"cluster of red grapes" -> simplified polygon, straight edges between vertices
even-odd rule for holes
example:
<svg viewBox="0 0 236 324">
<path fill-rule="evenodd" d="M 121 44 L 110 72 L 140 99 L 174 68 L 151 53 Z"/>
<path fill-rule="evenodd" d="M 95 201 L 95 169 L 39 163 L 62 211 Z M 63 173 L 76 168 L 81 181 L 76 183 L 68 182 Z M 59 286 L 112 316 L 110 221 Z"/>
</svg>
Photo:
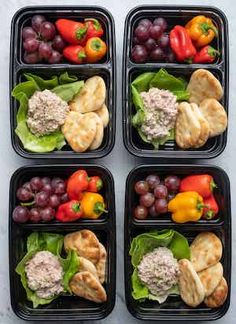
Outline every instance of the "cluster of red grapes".
<svg viewBox="0 0 236 324">
<path fill-rule="evenodd" d="M 139 196 L 139 205 L 135 207 L 134 213 L 134 217 L 138 219 L 145 219 L 149 216 L 153 218 L 157 217 L 161 214 L 167 213 L 168 209 L 168 202 L 175 197 L 178 192 L 180 184 L 180 180 L 177 176 L 173 175 L 167 176 L 162 182 L 158 175 L 152 174 L 148 175 L 146 179 L 136 182 L 134 187 L 135 191 Z"/>
<path fill-rule="evenodd" d="M 24 51 L 24 61 L 29 64 L 38 63 L 42 61 L 45 61 L 51 64 L 59 63 L 62 59 L 62 50 L 66 45 L 64 41 L 60 35 L 56 34 L 56 29 L 53 23 L 46 21 L 45 17 L 41 15 L 34 15 L 31 20 L 31 27 L 24 27 L 22 31 L 23 45 Z"/>
<path fill-rule="evenodd" d="M 133 44 L 134 45 L 131 51 L 131 57 L 134 62 L 139 63 L 144 63 L 149 60 L 156 62 L 164 62 L 162 61 L 171 62 L 175 62 L 175 56 L 173 52 L 170 47 L 169 35 L 166 31 L 168 26 L 166 21 L 163 17 L 159 17 L 152 21 L 148 19 L 142 19 L 137 26 L 134 31 Z"/>
<path fill-rule="evenodd" d="M 31 223 L 48 222 L 54 218 L 56 210 L 59 205 L 64 203 L 69 200 L 66 192 L 66 184 L 64 180 L 58 177 L 55 177 L 51 179 L 48 177 L 34 177 L 30 180 L 17 189 L 16 196 L 20 203 L 13 211 L 13 220 L 18 223 L 33 222 Z"/>
</svg>

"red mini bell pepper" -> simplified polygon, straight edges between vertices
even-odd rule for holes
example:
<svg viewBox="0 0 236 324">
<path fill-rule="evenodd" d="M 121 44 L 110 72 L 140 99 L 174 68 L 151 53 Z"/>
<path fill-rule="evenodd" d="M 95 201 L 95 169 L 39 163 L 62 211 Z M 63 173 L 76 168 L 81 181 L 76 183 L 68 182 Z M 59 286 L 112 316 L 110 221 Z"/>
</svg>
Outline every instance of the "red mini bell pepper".
<svg viewBox="0 0 236 324">
<path fill-rule="evenodd" d="M 84 62 L 86 58 L 86 56 L 85 51 L 83 47 L 79 45 L 71 45 L 66 47 L 65 47 L 63 51 L 63 56 L 69 61 L 73 63 L 80 64 Z"/>
<path fill-rule="evenodd" d="M 84 20 L 85 21 L 85 25 L 87 28 L 87 39 L 91 38 L 92 37 L 100 37 L 102 36 L 104 32 L 102 27 L 98 20 L 93 18 L 89 18 Z"/>
<path fill-rule="evenodd" d="M 100 191 L 103 186 L 103 182 L 101 178 L 98 176 L 92 176 L 94 177 L 90 177 L 89 181 L 89 185 L 88 186 L 87 191 L 96 193 Z"/>
<path fill-rule="evenodd" d="M 70 44 L 77 45 L 85 45 L 85 43 L 87 36 L 87 26 L 83 23 L 67 19 L 59 19 L 55 22 L 58 31 L 64 40 Z"/>
<path fill-rule="evenodd" d="M 212 194 L 207 198 L 205 198 L 203 202 L 205 207 L 204 207 L 203 211 L 203 215 L 202 218 L 207 219 L 207 220 L 215 218 L 219 211 L 219 207 L 217 203 L 213 194 Z"/>
<path fill-rule="evenodd" d="M 194 191 L 196 192 L 204 198 L 208 198 L 212 193 L 216 185 L 214 181 L 212 176 L 207 174 L 202 174 L 200 175 L 196 175 L 188 176 L 181 180 L 180 187 L 179 191 L 182 192 L 190 191 Z"/>
<path fill-rule="evenodd" d="M 218 51 L 212 47 L 208 45 L 206 46 L 205 46 L 198 52 L 196 54 L 193 59 L 193 63 L 210 63 L 214 62 L 216 58 L 219 54 L 219 51 Z"/>
<path fill-rule="evenodd" d="M 84 170 L 79 170 L 75 172 L 69 177 L 67 185 L 67 193 L 70 199 L 81 200 L 83 195 L 83 191 L 87 190 L 89 183 L 89 178 L 87 172 Z"/>
<path fill-rule="evenodd" d="M 72 200 L 70 201 L 59 206 L 59 207 L 56 213 L 56 219 L 61 222 L 70 222 L 75 221 L 83 216 L 83 211 L 80 202 L 79 202 L 76 200 Z"/>
<path fill-rule="evenodd" d="M 179 25 L 177 25 L 171 30 L 170 35 L 170 45 L 177 58 L 178 61 L 181 62 L 187 61 L 195 56 L 196 52 L 196 48 L 195 48 L 189 35 L 187 30 L 183 27 Z"/>
</svg>

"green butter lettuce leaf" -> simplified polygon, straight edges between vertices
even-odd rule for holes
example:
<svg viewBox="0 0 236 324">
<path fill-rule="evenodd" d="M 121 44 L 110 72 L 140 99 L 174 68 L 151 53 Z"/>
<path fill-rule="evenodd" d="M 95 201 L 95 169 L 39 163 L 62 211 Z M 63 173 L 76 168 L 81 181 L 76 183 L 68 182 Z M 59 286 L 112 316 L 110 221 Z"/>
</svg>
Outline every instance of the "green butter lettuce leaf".
<svg viewBox="0 0 236 324">
<path fill-rule="evenodd" d="M 148 91 L 150 87 L 150 83 L 153 78 L 154 78 L 155 74 L 155 72 L 147 72 L 140 74 L 131 84 L 139 93 L 144 91 Z"/>
<path fill-rule="evenodd" d="M 133 290 L 132 291 L 132 296 L 135 300 L 139 300 L 143 301 L 144 299 L 148 298 L 149 293 L 148 289 L 141 281 L 138 276 L 137 269 L 134 269 L 133 273 L 131 277 L 131 282 Z"/>
<path fill-rule="evenodd" d="M 169 135 L 165 136 L 166 137 L 156 139 L 151 141 L 147 139 L 147 136 L 142 132 L 141 128 L 137 128 L 139 135 L 142 139 L 145 142 L 153 145 L 154 149 L 158 150 L 160 145 L 164 145 L 167 141 L 176 139 L 175 138 L 175 134 L 174 129 L 172 129 L 169 131 Z M 136 127 L 142 125 L 142 121 L 145 117 L 145 112 L 142 112 L 142 114 L 140 109 L 133 117 L 132 121 L 132 125 Z"/>
<path fill-rule="evenodd" d="M 48 89 L 55 93 L 64 100 L 68 102 L 80 91 L 84 84 L 84 81 L 77 81 L 77 76 L 69 76 L 67 72 L 65 72 L 58 77 L 54 75 L 50 80 L 46 80 L 36 75 L 29 73 L 24 75 L 27 81 L 18 84 L 12 91 L 12 95 L 17 101 L 18 99 L 20 105 L 17 114 L 17 126 L 15 130 L 16 133 L 22 143 L 24 148 L 30 152 L 39 153 L 43 153 L 50 152 L 56 149 L 59 150 L 66 144 L 64 136 L 61 131 L 57 131 L 51 134 L 38 137 L 31 133 L 27 125 L 28 99 L 33 95 L 35 91 L 40 91 Z"/>
<path fill-rule="evenodd" d="M 190 259 L 190 250 L 189 246 L 188 241 L 184 236 L 176 231 L 174 231 L 174 235 L 168 247 L 172 252 L 175 258 L 179 260 L 180 259 Z"/>
<path fill-rule="evenodd" d="M 134 85 L 131 85 L 131 90 L 133 102 L 137 111 L 141 110 L 145 110 L 144 109 L 143 101 L 140 95 L 140 91 L 139 93 L 137 89 L 136 89 Z"/>
<path fill-rule="evenodd" d="M 36 295 L 36 293 L 29 288 L 27 284 L 27 280 L 25 270 L 25 266 L 26 262 L 32 258 L 38 251 L 49 251 L 57 256 L 63 268 L 64 273 L 63 278 L 63 285 L 65 291 L 71 293 L 69 286 L 69 283 L 73 275 L 78 272 L 79 266 L 79 259 L 75 251 L 70 251 L 65 259 L 61 257 L 61 255 L 64 239 L 63 235 L 53 233 L 37 232 L 33 232 L 28 236 L 27 241 L 27 253 L 18 264 L 16 268 L 16 272 L 20 275 L 22 284 L 26 292 L 27 298 L 28 300 L 32 301 L 34 309 L 39 305 L 43 305 L 48 304 L 59 296 L 54 296 L 48 299 L 40 298 Z"/>
</svg>

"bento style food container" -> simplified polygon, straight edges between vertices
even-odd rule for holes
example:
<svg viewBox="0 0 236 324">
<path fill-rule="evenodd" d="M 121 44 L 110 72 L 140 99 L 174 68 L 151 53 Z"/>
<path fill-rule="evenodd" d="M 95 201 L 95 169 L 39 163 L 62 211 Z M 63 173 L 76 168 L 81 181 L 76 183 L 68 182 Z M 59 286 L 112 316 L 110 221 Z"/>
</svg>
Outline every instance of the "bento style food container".
<svg viewBox="0 0 236 324">
<path fill-rule="evenodd" d="M 134 317 L 143 320 L 181 320 L 192 320 L 205 321 L 219 319 L 227 312 L 230 302 L 231 268 L 231 220 L 230 187 L 228 176 L 223 170 L 215 166 L 199 165 L 176 165 L 165 164 L 161 165 L 143 165 L 135 168 L 129 174 L 126 181 L 124 228 L 124 242 L 125 288 L 126 304 L 129 311 Z M 149 191 L 152 181 L 153 175 L 157 175 L 162 182 L 167 176 L 171 176 L 173 180 L 165 180 L 165 185 L 174 186 L 173 175 L 181 179 L 190 176 L 200 175 L 212 177 L 217 186 L 214 190 L 214 196 L 219 208 L 217 216 L 211 220 L 203 219 L 193 222 L 189 221 L 182 223 L 180 218 L 178 222 L 172 220 L 171 213 L 167 213 L 151 216 L 151 208 L 148 212 L 148 216 L 143 217 L 139 210 L 139 219 L 137 218 L 136 209 L 137 205 L 145 206 L 146 201 L 140 201 L 136 190 L 145 190 L 144 186 L 136 183 L 149 177 Z M 176 295 L 172 289 L 177 287 L 172 285 L 171 292 L 164 302 L 159 299 L 162 295 L 159 290 L 159 295 L 152 292 L 154 285 L 147 288 L 143 281 L 150 275 L 151 263 L 149 254 L 154 252 L 157 264 L 157 251 L 167 248 L 178 261 L 179 267 L 181 262 L 192 264 L 194 268 L 196 283 L 200 277 L 201 282 L 194 286 L 198 291 L 196 299 L 200 298 L 195 306 L 189 298 L 188 293 L 193 295 L 197 292 L 190 289 L 187 279 L 184 286 L 180 287 L 184 272 L 180 272 L 177 281 L 181 295 Z M 198 272 L 196 260 L 200 261 L 198 257 L 202 252 L 199 244 L 195 262 L 193 255 L 194 251 L 192 243 L 198 236 L 203 242 L 201 248 L 205 248 L 209 242 L 204 241 L 206 237 L 213 237 L 216 241 L 209 253 L 210 259 L 214 257 L 218 243 L 221 248 L 222 254 L 217 258 L 222 264 L 216 263 L 221 272 L 217 280 L 226 280 L 225 294 L 220 295 L 215 305 L 214 290 L 211 296 L 202 288 L 203 272 L 209 269 Z M 159 274 L 160 286 L 164 287 L 163 276 Z M 144 259 L 148 267 L 149 275 L 145 270 Z M 184 202 L 179 200 L 179 210 Z M 172 207 L 174 199 L 182 199 L 177 195 L 172 201 Z M 154 191 L 154 195 L 163 193 L 158 189 L 159 193 Z M 163 262 L 169 258 L 162 256 Z M 184 212 L 175 216 L 182 217 Z M 155 208 L 159 201 L 155 199 Z M 189 272 L 183 279 L 188 278 Z M 182 180 L 179 188 L 181 192 Z M 192 199 L 188 197 L 188 203 Z M 160 213 L 161 204 L 158 208 Z M 197 186 L 196 182 L 191 184 Z M 159 270 L 162 263 L 159 263 Z M 190 250 L 185 245 L 190 246 Z M 190 258 L 191 261 L 185 260 Z"/>
<path fill-rule="evenodd" d="M 215 7 L 193 6 L 138 6 L 130 11 L 126 18 L 124 33 L 123 66 L 123 135 L 124 143 L 128 151 L 134 155 L 140 157 L 165 158 L 213 158 L 219 155 L 224 150 L 227 140 L 227 120 L 229 91 L 228 78 L 229 59 L 228 52 L 228 24 L 224 13 Z M 150 90 L 154 87 L 163 91 L 152 95 L 160 98 L 165 96 L 164 89 L 174 94 L 178 103 L 189 101 L 188 105 L 195 105 L 191 109 L 199 111 L 203 114 L 204 118 L 210 126 L 210 131 L 207 135 L 202 137 L 204 127 L 200 127 L 200 135 L 193 140 L 196 134 L 195 129 L 196 124 L 191 124 L 192 119 L 185 123 L 184 121 L 186 111 L 190 108 L 186 106 L 176 110 L 176 118 L 171 127 L 168 115 L 163 117 L 163 125 L 169 127 L 169 133 L 163 132 L 161 125 L 156 134 L 152 134 L 155 129 L 152 122 L 143 118 L 147 107 L 148 99 L 143 97 L 142 92 L 149 92 L 152 101 Z M 176 40 L 183 32 L 187 38 L 186 24 L 198 16 L 206 16 L 202 19 L 208 19 L 218 31 L 218 36 L 206 45 L 197 48 L 196 42 L 192 40 L 197 52 L 210 47 L 215 49 L 218 53 L 216 57 L 195 61 L 193 56 L 189 59 L 180 58 L 182 54 L 187 55 L 181 43 L 181 38 L 177 39 L 177 44 L 172 45 L 171 38 Z M 204 74 L 218 84 L 221 93 L 218 98 L 214 89 L 212 94 L 203 95 L 198 101 L 193 96 L 193 92 L 197 90 L 205 92 L 201 88 L 204 81 L 199 77 L 203 70 Z M 221 132 L 213 132 L 221 117 L 218 116 L 212 127 L 207 113 L 215 115 L 214 105 L 220 106 L 218 113 L 220 109 L 224 120 Z M 145 36 L 145 25 L 151 21 L 154 27 L 149 33 L 148 44 L 143 43 L 139 40 Z M 190 79 L 198 75 L 200 81 L 195 87 L 193 82 L 190 89 Z M 155 26 L 155 24 L 161 24 L 158 18 L 164 18 L 166 26 Z M 165 31 L 158 37 L 154 34 L 163 27 Z M 202 108 L 203 102 L 209 104 L 204 113 Z M 180 46 L 176 51 L 180 57 L 173 51 L 174 46 Z M 153 46 L 151 36 L 157 39 Z M 184 130 L 191 132 L 190 139 Z M 151 132 L 143 128 L 147 126 L 151 128 Z M 173 31 L 175 27 L 183 29 Z M 208 100 L 215 96 L 215 101 Z M 149 53 L 148 58 L 143 51 Z M 171 105 L 171 98 L 169 102 L 167 106 Z M 151 50 L 156 53 L 151 54 Z M 192 116 L 196 116 L 196 112 Z"/>
<path fill-rule="evenodd" d="M 115 302 L 116 278 L 116 251 L 115 208 L 115 198 L 113 177 L 109 171 L 104 167 L 96 165 L 66 165 L 51 165 L 29 166 L 18 169 L 12 176 L 10 184 L 9 211 L 9 260 L 11 304 L 13 310 L 17 316 L 25 320 L 59 321 L 72 320 L 76 321 L 91 320 L 98 320 L 106 317 L 113 309 Z M 99 192 L 104 198 L 106 209 L 105 216 L 95 219 L 79 219 L 69 222 L 61 222 L 55 219 L 51 221 L 34 223 L 30 222 L 22 223 L 17 223 L 12 219 L 14 209 L 19 203 L 16 193 L 17 189 L 34 177 L 43 177 L 68 179 L 73 173 L 79 169 L 86 170 L 90 177 L 98 176 L 103 182 L 103 187 Z M 82 252 L 78 253 L 79 259 L 79 266 L 84 267 L 78 271 L 86 271 L 76 273 L 69 282 L 72 290 L 71 282 L 76 275 L 80 273 L 89 276 L 92 283 L 96 272 L 95 286 L 90 291 L 99 286 L 98 290 L 100 295 L 92 295 L 96 299 L 82 298 L 81 293 L 89 292 L 89 288 L 84 286 L 80 294 L 71 294 L 68 292 L 61 292 L 57 298 L 52 300 L 46 304 L 38 303 L 39 299 L 34 291 L 30 290 L 30 294 L 34 293 L 34 299 L 28 299 L 24 288 L 21 281 L 22 275 L 22 267 L 19 263 L 25 255 L 29 249 L 34 249 L 43 240 L 44 244 L 39 250 L 51 251 L 59 260 L 67 258 L 74 258 L 77 252 L 66 250 L 66 241 L 63 242 L 64 237 L 70 233 L 77 232 L 77 238 L 72 236 L 67 241 L 68 248 L 70 244 L 77 244 L 72 240 L 82 238 L 87 239 L 91 238 L 94 243 L 99 242 L 99 249 L 101 250 L 101 245 L 106 251 L 106 264 L 103 270 L 103 280 L 99 274 L 99 267 L 92 260 L 96 255 L 84 256 L 81 260 Z M 70 268 L 64 268 L 68 263 L 62 263 L 65 276 L 72 272 L 74 259 L 70 259 Z M 58 239 L 59 234 L 59 242 L 56 249 L 61 249 L 60 258 L 55 250 L 55 243 Z M 27 277 L 28 288 L 30 278 L 24 267 L 23 276 Z M 84 241 L 88 245 L 84 251 L 86 254 L 92 246 Z M 21 272 L 20 275 L 16 271 L 16 267 Z M 105 254 L 100 251 L 100 257 Z M 65 284 L 65 277 L 63 277 L 63 284 Z M 83 243 L 80 241 L 81 248 Z"/>
<path fill-rule="evenodd" d="M 19 155 L 26 158 L 45 158 L 50 159 L 75 158 L 99 158 L 108 154 L 114 146 L 115 134 L 116 104 L 116 83 L 115 29 L 113 17 L 105 8 L 94 6 L 34 6 L 23 8 L 16 12 L 12 20 L 11 30 L 10 61 L 10 109 L 12 146 Z M 51 122 L 60 124 L 59 128 L 47 130 L 41 128 L 51 124 L 50 120 L 43 122 L 39 130 L 31 128 L 34 122 L 29 125 L 29 100 L 37 90 L 44 91 L 45 89 L 50 90 L 63 100 L 68 103 L 70 113 L 63 120 L 59 122 L 60 115 L 54 114 Z M 60 38 L 60 42 L 54 44 L 54 38 L 50 40 L 47 35 L 43 37 L 41 31 L 36 34 L 40 44 L 36 52 L 32 53 L 41 59 L 34 63 L 28 60 L 28 55 L 24 43 L 32 38 L 27 33 L 32 32 L 32 18 L 36 15 L 44 16 L 49 23 L 54 25 L 53 29 Z M 71 35 L 63 35 L 69 30 L 74 38 L 73 29 L 80 28 L 84 34 L 82 23 L 86 24 L 88 40 L 84 40 L 82 45 L 73 44 L 74 39 L 70 40 Z M 43 50 L 43 54 L 39 54 L 41 44 L 47 47 L 52 45 L 55 56 L 60 55 L 60 62 L 47 60 L 47 48 Z M 12 91 L 18 84 L 27 81 L 28 85 L 25 89 L 25 93 L 28 98 L 25 109 L 25 103 L 23 102 L 21 112 L 19 113 L 20 102 L 24 101 L 20 87 L 12 93 Z M 87 93 L 86 103 L 91 107 L 85 109 L 85 101 L 78 109 L 78 101 L 81 102 L 82 90 Z M 94 42 L 88 50 L 93 57 L 89 59 L 84 50 L 91 38 Z M 100 46 L 105 53 L 101 59 L 92 52 L 93 48 L 100 50 Z M 96 23 L 102 31 L 102 36 L 96 38 Z M 71 107 L 72 99 L 75 103 L 73 110 Z M 72 26 L 65 26 L 69 20 Z M 47 80 L 45 84 L 38 77 Z M 74 139 L 79 133 L 79 137 L 75 143 Z M 26 48 L 31 52 L 30 43 Z M 69 91 L 64 91 L 65 87 L 70 87 Z M 63 37 L 58 28 L 62 28 Z M 82 120 L 78 120 L 82 111 Z M 59 20 L 62 26 L 56 25 Z M 69 55 L 64 52 L 68 48 Z M 62 37 L 64 45 L 60 43 Z M 67 46 L 60 50 L 60 46 Z M 56 86 L 63 87 L 56 90 Z M 46 28 L 43 33 L 48 33 Z M 38 118 L 33 112 L 33 117 Z M 72 120 L 68 117 L 71 113 Z M 84 84 L 77 82 L 82 80 Z M 81 33 L 76 34 L 79 38 Z M 68 39 L 67 43 L 64 38 Z"/>
</svg>

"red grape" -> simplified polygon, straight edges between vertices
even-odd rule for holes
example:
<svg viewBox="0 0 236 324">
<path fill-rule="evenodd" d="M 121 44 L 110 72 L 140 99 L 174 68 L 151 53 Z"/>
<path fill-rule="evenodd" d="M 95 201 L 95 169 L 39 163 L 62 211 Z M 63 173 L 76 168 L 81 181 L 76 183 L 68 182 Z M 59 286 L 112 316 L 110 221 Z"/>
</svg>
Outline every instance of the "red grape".
<svg viewBox="0 0 236 324">
<path fill-rule="evenodd" d="M 61 194 L 60 201 L 61 203 L 65 203 L 69 201 L 69 198 L 67 193 L 66 193 L 62 195 Z"/>
<path fill-rule="evenodd" d="M 24 55 L 23 59 L 25 63 L 29 64 L 33 64 L 38 63 L 42 60 L 41 59 L 39 56 L 38 52 L 30 53 L 25 52 Z"/>
<path fill-rule="evenodd" d="M 167 177 L 166 177 L 164 181 L 165 185 L 170 192 L 177 192 L 179 189 L 180 184 L 180 180 L 177 176 L 171 175 Z"/>
<path fill-rule="evenodd" d="M 140 42 L 136 36 L 134 37 L 133 38 L 133 45 L 139 45 L 140 43 Z"/>
<path fill-rule="evenodd" d="M 56 30 L 54 24 L 50 22 L 46 21 L 45 21 L 41 24 L 40 29 L 40 33 L 42 38 L 47 41 L 53 39 L 56 33 Z"/>
<path fill-rule="evenodd" d="M 153 25 L 157 25 L 160 26 L 163 32 L 166 30 L 168 25 L 167 26 L 167 22 L 164 18 L 160 17 L 158 18 L 157 18 L 153 21 Z"/>
<path fill-rule="evenodd" d="M 29 212 L 27 208 L 22 206 L 18 206 L 14 209 L 13 213 L 13 217 L 12 215 L 14 221 L 18 223 L 24 223 L 28 221 L 29 219 Z"/>
<path fill-rule="evenodd" d="M 159 184 L 161 185 L 157 185 L 154 189 L 154 195 L 155 197 L 160 199 L 161 198 L 166 198 L 168 193 L 167 187 L 166 186 Z"/>
<path fill-rule="evenodd" d="M 163 33 L 160 38 L 159 38 L 157 42 L 158 46 L 162 47 L 160 48 L 165 48 L 169 46 L 169 35 L 165 33 Z"/>
<path fill-rule="evenodd" d="M 55 210 L 51 207 L 44 207 L 46 208 L 42 208 L 40 211 L 40 216 L 42 221 L 44 222 L 48 222 L 52 220 L 54 218 L 55 214 Z"/>
<path fill-rule="evenodd" d="M 52 47 L 57 51 L 62 52 L 62 51 L 66 45 L 66 44 L 60 35 L 56 35 L 53 40 L 52 43 Z"/>
<path fill-rule="evenodd" d="M 31 192 L 31 187 L 30 182 L 25 182 L 22 186 L 22 188 L 24 188 L 29 191 Z"/>
<path fill-rule="evenodd" d="M 28 200 L 32 199 L 33 195 L 32 192 L 27 190 L 26 188 L 21 187 L 19 188 L 18 189 L 16 193 L 17 198 L 21 201 L 25 202 L 26 201 L 30 201 Z"/>
<path fill-rule="evenodd" d="M 140 196 L 140 200 L 139 198 L 140 205 L 147 207 L 148 207 L 152 206 L 155 200 L 155 198 L 153 194 L 149 192 L 145 194 Z"/>
<path fill-rule="evenodd" d="M 31 208 L 30 212 L 29 213 L 29 220 L 33 223 L 39 223 L 41 221 L 40 210 L 37 208 Z"/>
<path fill-rule="evenodd" d="M 168 51 L 166 55 L 166 61 L 170 63 L 174 63 L 176 60 L 175 53 L 174 55 L 173 51 Z"/>
<path fill-rule="evenodd" d="M 40 177 L 34 177 L 30 180 L 30 184 L 32 191 L 36 191 L 36 192 L 40 190 L 41 189 L 43 185 Z"/>
<path fill-rule="evenodd" d="M 44 186 L 46 184 L 51 184 L 51 179 L 48 177 L 42 177 L 41 180 Z"/>
<path fill-rule="evenodd" d="M 157 199 L 155 202 L 155 208 L 157 212 L 157 213 L 164 214 L 162 213 L 167 213 L 168 209 L 168 204 L 166 199 Z"/>
<path fill-rule="evenodd" d="M 52 53 L 52 48 L 50 44 L 45 42 L 41 42 L 39 46 L 38 52 L 39 50 L 39 56 L 43 59 L 48 60 L 50 57 Z"/>
<path fill-rule="evenodd" d="M 152 51 L 157 45 L 155 40 L 151 38 L 149 38 L 144 44 L 145 47 L 148 51 Z"/>
<path fill-rule="evenodd" d="M 37 36 L 36 32 L 34 31 L 32 27 L 24 27 L 22 31 L 22 38 L 25 40 L 29 38 L 36 38 Z"/>
<path fill-rule="evenodd" d="M 160 214 L 156 211 L 155 204 L 153 204 L 150 208 L 149 206 L 148 213 L 149 215 L 154 218 L 158 216 Z"/>
<path fill-rule="evenodd" d="M 141 206 L 139 205 L 135 208 L 134 213 L 135 218 L 140 219 L 146 219 L 148 215 L 148 211 L 146 207 L 145 206 Z"/>
<path fill-rule="evenodd" d="M 39 41 L 35 38 L 27 38 L 23 43 L 23 47 L 28 53 L 32 53 L 38 50 L 39 45 Z"/>
<path fill-rule="evenodd" d="M 138 24 L 140 27 L 140 25 L 144 26 L 148 28 L 152 26 L 152 22 L 148 19 L 144 18 L 143 20 L 142 18 Z"/>
<path fill-rule="evenodd" d="M 38 192 L 35 196 L 35 202 L 36 206 L 43 207 L 45 207 L 48 203 L 49 197 L 48 193 L 44 192 L 45 191 L 42 191 Z"/>
<path fill-rule="evenodd" d="M 145 42 L 149 37 L 149 28 L 145 26 L 141 25 L 140 25 L 135 29 L 134 34 L 138 39 L 141 42 Z"/>
<path fill-rule="evenodd" d="M 150 55 L 150 59 L 153 61 L 159 62 L 164 60 L 165 56 L 165 54 L 164 52 L 161 48 L 157 47 L 155 49 L 151 51 Z"/>
<path fill-rule="evenodd" d="M 42 23 L 46 20 L 44 16 L 40 15 L 34 15 L 31 20 L 31 24 L 33 29 L 37 32 L 40 32 L 40 28 Z"/>
<path fill-rule="evenodd" d="M 49 206 L 53 208 L 57 208 L 60 204 L 61 202 L 60 197 L 55 194 L 53 196 L 52 194 L 49 198 L 49 203 L 48 201 Z"/>
<path fill-rule="evenodd" d="M 62 178 L 58 177 L 54 177 L 51 181 L 52 188 L 55 190 L 55 189 L 59 183 L 64 183 L 64 180 Z"/>
<path fill-rule="evenodd" d="M 49 194 L 49 195 L 53 193 L 53 189 L 51 185 L 52 184 L 47 183 L 49 184 L 44 184 L 44 185 L 41 190 L 42 191 L 43 191 Z"/>
<path fill-rule="evenodd" d="M 59 63 L 62 59 L 62 53 L 61 55 L 58 51 L 52 50 L 51 56 L 49 57 L 48 62 L 48 63 L 53 64 Z"/>
<path fill-rule="evenodd" d="M 136 183 L 134 187 L 136 193 L 140 195 L 146 194 L 148 192 L 149 188 L 148 183 L 145 181 L 140 181 L 136 182 Z"/>
<path fill-rule="evenodd" d="M 66 191 L 66 187 L 65 182 L 60 182 L 55 186 L 54 190 L 55 194 L 59 194 L 60 195 L 65 193 Z"/>
<path fill-rule="evenodd" d="M 154 40 L 158 40 L 159 38 L 162 34 L 162 30 L 160 26 L 158 25 L 154 25 L 150 27 L 149 32 L 150 37 L 154 39 Z"/>
<path fill-rule="evenodd" d="M 152 175 L 148 175 L 146 178 L 146 182 L 148 183 L 149 188 L 153 190 L 157 184 L 158 185 L 160 183 L 160 179 L 157 175 L 153 174 L 151 174 Z"/>
<path fill-rule="evenodd" d="M 138 63 L 142 63 L 146 62 L 148 55 L 148 53 L 145 47 L 146 46 L 139 45 L 135 45 L 132 50 L 131 54 L 132 60 L 133 58 L 134 62 Z"/>
</svg>

